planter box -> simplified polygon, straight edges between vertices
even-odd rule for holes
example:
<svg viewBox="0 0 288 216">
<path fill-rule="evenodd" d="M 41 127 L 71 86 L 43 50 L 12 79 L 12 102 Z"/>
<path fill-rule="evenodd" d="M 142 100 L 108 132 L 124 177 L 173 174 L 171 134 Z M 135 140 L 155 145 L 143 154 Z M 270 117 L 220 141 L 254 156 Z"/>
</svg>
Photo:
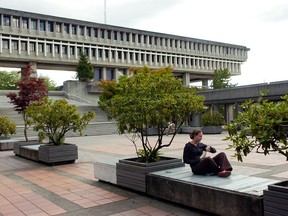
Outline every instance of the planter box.
<svg viewBox="0 0 288 216">
<path fill-rule="evenodd" d="M 39 141 L 35 140 L 30 140 L 32 141 L 20 141 L 14 142 L 13 147 L 13 151 L 15 155 L 21 156 L 20 153 L 20 148 L 23 146 L 34 145 L 39 144 Z"/>
<path fill-rule="evenodd" d="M 151 136 L 158 135 L 158 129 L 156 128 L 148 128 L 147 131 L 147 136 Z M 143 134 L 146 135 L 145 131 Z"/>
<path fill-rule="evenodd" d="M 137 158 L 126 159 L 120 160 L 119 161 L 116 165 L 116 173 L 117 185 L 121 186 L 138 191 L 147 193 L 146 192 L 146 175 L 152 172 L 184 166 L 184 164 L 181 159 L 172 158 L 166 157 L 162 157 L 162 160 L 158 161 L 159 162 L 145 163 L 137 162 L 136 160 Z"/>
<path fill-rule="evenodd" d="M 25 145 L 20 147 L 19 151 L 20 151 L 19 155 L 22 157 L 32 160 L 36 161 L 40 160 L 38 158 L 38 151 L 40 146 L 45 144 L 36 144 L 32 145 Z"/>
<path fill-rule="evenodd" d="M 63 144 L 58 146 L 54 145 L 46 144 L 40 146 L 38 152 L 38 157 L 39 161 L 44 162 L 48 164 L 63 163 L 74 163 L 77 158 L 78 160 L 78 147 L 74 144 Z"/>
<path fill-rule="evenodd" d="M 8 138 L 0 138 L 0 149 L 1 151 L 8 150 L 13 150 L 13 146 L 16 141 L 17 143 L 17 140 L 15 140 Z"/>
<path fill-rule="evenodd" d="M 264 191 L 263 201 L 264 207 L 264 216 L 270 216 L 268 215 L 279 216 L 288 215 L 288 207 L 287 209 L 288 203 L 288 181 L 284 181 L 282 182 L 277 183 L 270 185 L 268 185 L 268 189 Z"/>
<path fill-rule="evenodd" d="M 222 127 L 223 126 L 204 126 L 202 129 L 203 134 L 221 134 L 223 130 Z"/>
</svg>

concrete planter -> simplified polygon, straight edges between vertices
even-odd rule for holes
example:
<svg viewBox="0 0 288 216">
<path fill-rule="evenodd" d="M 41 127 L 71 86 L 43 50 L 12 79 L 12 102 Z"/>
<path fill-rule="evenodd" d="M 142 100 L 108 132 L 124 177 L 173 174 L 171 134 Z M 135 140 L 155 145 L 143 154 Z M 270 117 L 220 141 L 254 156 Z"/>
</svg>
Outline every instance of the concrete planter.
<svg viewBox="0 0 288 216">
<path fill-rule="evenodd" d="M 158 129 L 156 128 L 148 128 L 147 131 L 147 136 L 151 136 L 158 135 Z M 146 135 L 145 131 L 143 134 Z"/>
<path fill-rule="evenodd" d="M 16 140 L 11 139 L 8 137 L 0 137 L 0 151 L 8 150 L 12 150 L 13 148 L 14 143 L 18 141 Z"/>
<path fill-rule="evenodd" d="M 276 216 L 288 215 L 288 207 L 287 209 L 288 203 L 288 181 L 284 181 L 282 182 L 277 183 L 270 185 L 268 185 L 268 189 L 264 191 L 263 201 L 264 207 L 264 216 L 267 216 L 271 215 Z"/>
<path fill-rule="evenodd" d="M 119 161 L 116 165 L 116 173 L 117 185 L 121 186 L 138 191 L 146 193 L 147 189 L 146 188 L 146 175 L 150 173 L 151 172 L 180 167 L 184 166 L 184 164 L 181 159 L 172 158 L 166 157 L 162 157 L 162 159 L 161 160 L 156 162 L 146 163 L 136 162 L 137 158 L 126 159 L 120 160 Z"/>
<path fill-rule="evenodd" d="M 20 156 L 20 148 L 23 146 L 34 145 L 39 144 L 39 141 L 35 140 L 30 140 L 32 141 L 18 141 L 13 143 L 13 150 L 14 154 Z"/>
<path fill-rule="evenodd" d="M 221 134 L 223 130 L 222 127 L 223 126 L 204 126 L 202 129 L 203 134 Z"/>
<path fill-rule="evenodd" d="M 39 161 L 44 162 L 48 164 L 63 163 L 74 163 L 77 158 L 78 160 L 78 147 L 74 144 L 63 144 L 58 146 L 54 145 L 47 144 L 45 145 L 41 145 L 38 150 L 38 157 Z"/>
</svg>

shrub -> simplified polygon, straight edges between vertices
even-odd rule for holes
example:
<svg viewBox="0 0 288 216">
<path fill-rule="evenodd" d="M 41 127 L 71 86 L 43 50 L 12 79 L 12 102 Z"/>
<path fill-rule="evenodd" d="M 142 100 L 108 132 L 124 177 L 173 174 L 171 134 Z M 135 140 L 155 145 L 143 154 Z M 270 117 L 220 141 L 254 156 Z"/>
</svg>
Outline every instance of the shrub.
<svg viewBox="0 0 288 216">
<path fill-rule="evenodd" d="M 5 116 L 0 116 L 0 136 L 4 135 L 6 138 L 9 134 L 10 135 L 16 134 L 16 125 L 9 117 Z"/>
<path fill-rule="evenodd" d="M 202 126 L 220 126 L 224 124 L 224 116 L 220 113 L 216 111 L 211 111 L 209 110 L 202 114 L 201 118 L 201 122 Z"/>
</svg>

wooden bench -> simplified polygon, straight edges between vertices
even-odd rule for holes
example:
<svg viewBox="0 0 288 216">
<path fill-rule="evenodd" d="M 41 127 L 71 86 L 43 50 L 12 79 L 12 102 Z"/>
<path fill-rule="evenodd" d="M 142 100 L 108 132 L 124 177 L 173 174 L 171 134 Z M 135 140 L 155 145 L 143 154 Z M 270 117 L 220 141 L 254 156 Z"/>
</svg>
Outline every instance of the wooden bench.
<svg viewBox="0 0 288 216">
<path fill-rule="evenodd" d="M 248 215 L 259 216 L 263 215 L 263 190 L 267 189 L 269 184 L 273 184 L 280 181 L 243 175 L 239 175 L 232 173 L 232 175 L 226 178 L 215 176 L 205 176 L 193 175 L 189 166 L 184 167 L 177 168 L 150 173 L 147 178 L 147 194 L 156 197 L 208 212 L 225 216 L 250 216 Z"/>
</svg>

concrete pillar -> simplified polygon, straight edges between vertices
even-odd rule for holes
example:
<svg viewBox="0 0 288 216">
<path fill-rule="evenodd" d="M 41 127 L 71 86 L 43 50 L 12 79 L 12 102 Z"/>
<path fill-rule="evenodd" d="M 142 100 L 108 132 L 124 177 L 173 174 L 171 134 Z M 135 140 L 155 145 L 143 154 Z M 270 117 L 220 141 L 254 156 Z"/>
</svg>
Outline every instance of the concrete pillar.
<svg viewBox="0 0 288 216">
<path fill-rule="evenodd" d="M 208 79 L 202 79 L 202 86 L 203 88 L 207 88 L 208 89 L 209 88 L 208 83 Z"/>
<path fill-rule="evenodd" d="M 105 67 L 102 68 L 102 72 L 103 78 L 102 76 L 103 80 L 107 80 L 107 68 Z"/>
<path fill-rule="evenodd" d="M 189 126 L 194 127 L 201 127 L 201 115 L 199 114 L 193 114 L 192 116 L 192 120 L 190 121 Z"/>
<path fill-rule="evenodd" d="M 183 81 L 183 85 L 188 87 L 190 83 L 190 74 L 191 73 L 187 72 L 185 73 L 184 73 L 182 77 Z"/>
<path fill-rule="evenodd" d="M 228 123 L 232 121 L 233 121 L 234 117 L 234 104 L 226 104 L 226 114 L 225 112 L 226 116 L 226 122 Z"/>
</svg>

